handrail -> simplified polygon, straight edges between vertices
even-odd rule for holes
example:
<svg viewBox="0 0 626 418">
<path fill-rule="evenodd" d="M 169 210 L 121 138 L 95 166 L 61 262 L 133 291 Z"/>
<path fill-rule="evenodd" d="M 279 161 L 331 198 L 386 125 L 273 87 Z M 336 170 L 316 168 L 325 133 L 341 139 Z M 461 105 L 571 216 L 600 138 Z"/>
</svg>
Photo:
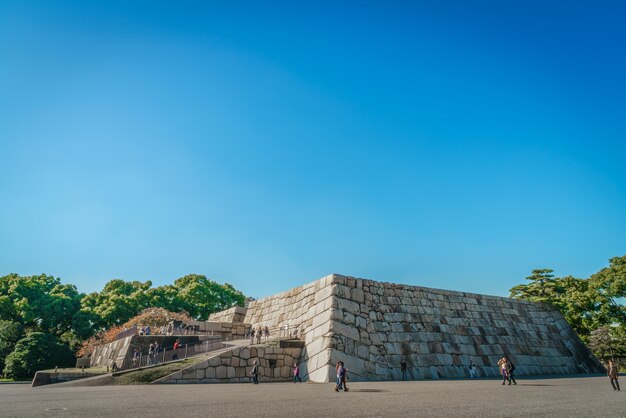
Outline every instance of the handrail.
<svg viewBox="0 0 626 418">
<path fill-rule="evenodd" d="M 302 325 L 292 326 L 286 323 L 287 327 L 283 326 L 276 326 L 268 327 L 269 331 L 269 338 L 296 338 L 300 339 L 304 334 L 304 330 L 300 327 Z M 245 338 L 250 339 L 250 331 L 248 331 Z M 261 326 L 262 330 L 265 331 L 265 326 Z M 263 333 L 263 339 L 266 339 L 265 333 Z M 255 333 L 255 340 L 257 339 L 257 335 Z M 256 329 L 258 326 L 252 326 Z"/>
<path fill-rule="evenodd" d="M 122 371 L 132 369 L 137 369 L 142 367 L 153 366 L 163 363 L 180 360 L 204 354 L 227 347 L 222 341 L 216 341 L 206 340 L 200 342 L 184 344 L 174 350 L 173 347 L 160 349 L 152 354 L 139 352 L 137 356 L 133 354 L 125 357 L 121 365 L 118 366 L 114 365 L 114 371 Z"/>
</svg>

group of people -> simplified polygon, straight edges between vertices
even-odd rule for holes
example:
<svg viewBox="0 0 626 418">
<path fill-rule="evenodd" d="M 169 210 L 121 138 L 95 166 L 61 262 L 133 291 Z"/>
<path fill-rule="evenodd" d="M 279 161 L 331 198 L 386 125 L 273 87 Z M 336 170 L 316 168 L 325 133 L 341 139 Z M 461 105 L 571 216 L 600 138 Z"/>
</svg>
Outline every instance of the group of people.
<svg viewBox="0 0 626 418">
<path fill-rule="evenodd" d="M 514 384 L 515 385 L 517 384 L 513 375 L 514 374 L 515 366 L 511 360 L 507 356 L 503 356 L 498 362 L 499 369 L 501 374 L 503 378 L 502 385 L 504 385 L 508 380 L 508 385 Z"/>
<path fill-rule="evenodd" d="M 165 349 L 161 347 L 161 346 L 157 340 L 149 345 L 146 360 L 146 364 L 147 366 L 159 364 L 159 352 L 163 353 Z M 137 366 L 140 361 L 141 352 L 140 352 L 139 348 L 135 348 L 133 354 L 132 358 L 133 366 Z M 177 338 L 173 346 L 173 353 L 172 360 L 178 359 L 177 351 L 181 346 L 180 342 Z"/>
<path fill-rule="evenodd" d="M 192 325 L 183 326 L 182 324 L 175 327 L 172 323 L 158 327 L 155 326 L 154 328 L 149 325 L 143 326 L 138 327 L 137 331 L 140 336 L 159 335 L 169 336 L 174 335 L 194 335 L 196 330 L 194 326 Z"/>
<path fill-rule="evenodd" d="M 253 326 L 247 335 L 250 337 L 250 345 L 254 344 L 255 336 L 258 344 L 262 343 L 261 342 L 261 339 L 264 337 L 266 341 L 269 339 L 270 335 L 270 331 L 267 325 L 265 327 L 259 326 L 255 329 Z"/>
<path fill-rule="evenodd" d="M 158 356 L 159 350 L 163 351 L 158 341 L 154 341 L 156 342 L 149 344 L 148 354 L 146 358 L 146 366 L 155 365 L 159 363 Z M 140 352 L 138 348 L 135 348 L 133 354 L 132 360 L 134 366 L 138 363 L 140 359 Z"/>
<path fill-rule="evenodd" d="M 503 379 L 501 384 L 517 385 L 514 375 L 515 365 L 507 355 L 498 360 L 499 371 Z M 348 375 L 348 371 L 343 362 L 339 360 L 336 365 L 336 380 L 335 391 L 349 391 L 347 385 Z M 608 360 L 607 373 L 614 391 L 620 391 L 619 380 L 619 366 L 614 360 Z M 253 379 L 253 383 L 258 384 L 259 366 L 255 359 L 253 367 L 250 373 Z M 293 383 L 302 382 L 300 375 L 300 370 L 298 364 L 294 362 L 293 369 Z M 476 366 L 470 361 L 469 367 L 471 379 L 476 377 Z M 401 365 L 403 380 L 406 380 L 406 363 L 404 360 Z M 254 337 L 254 328 L 251 333 Z"/>
<path fill-rule="evenodd" d="M 334 390 L 338 393 L 341 389 L 346 392 L 349 391 L 347 384 L 348 379 L 347 374 L 348 370 L 345 367 L 343 361 L 338 361 L 336 365 L 336 377 L 337 375 L 336 385 Z"/>
<path fill-rule="evenodd" d="M 253 366 L 250 372 L 251 377 L 252 375 L 252 380 L 254 384 L 258 384 L 259 370 L 259 365 L 257 360 L 255 360 L 253 364 Z M 300 376 L 300 369 L 297 363 L 295 362 L 294 361 L 293 368 L 293 383 L 297 383 L 298 382 L 302 383 L 302 380 Z"/>
</svg>

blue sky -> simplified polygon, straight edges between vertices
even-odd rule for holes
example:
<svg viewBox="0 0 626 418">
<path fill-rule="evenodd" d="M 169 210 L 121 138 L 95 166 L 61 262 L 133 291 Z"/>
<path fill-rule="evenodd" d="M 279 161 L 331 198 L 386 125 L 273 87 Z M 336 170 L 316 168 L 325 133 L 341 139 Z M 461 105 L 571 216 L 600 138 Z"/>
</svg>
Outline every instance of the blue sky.
<svg viewBox="0 0 626 418">
<path fill-rule="evenodd" d="M 2 1 L 0 9 L 0 273 L 53 274 L 87 292 L 98 290 L 110 279 L 149 280 L 162 285 L 188 273 L 200 273 L 259 298 L 335 272 L 378 280 L 501 295 L 536 268 L 553 267 L 558 275 L 587 276 L 605 266 L 609 257 L 626 255 L 626 43 L 625 6 L 620 2 L 417 2 L 237 3 L 131 1 L 65 2 Z"/>
</svg>

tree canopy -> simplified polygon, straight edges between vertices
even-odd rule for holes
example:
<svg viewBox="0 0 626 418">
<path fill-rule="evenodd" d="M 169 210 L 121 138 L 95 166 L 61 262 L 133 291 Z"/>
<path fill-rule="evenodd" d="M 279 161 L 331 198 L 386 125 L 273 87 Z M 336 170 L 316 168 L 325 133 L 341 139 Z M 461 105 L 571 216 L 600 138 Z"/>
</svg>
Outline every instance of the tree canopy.
<svg viewBox="0 0 626 418">
<path fill-rule="evenodd" d="M 24 377 L 21 373 L 25 370 L 34 370 L 34 365 L 25 364 L 36 357 L 15 352 L 24 349 L 34 340 L 51 344 L 49 338 L 54 338 L 55 343 L 64 344 L 68 350 L 78 350 L 84 340 L 113 327 L 120 326 L 147 309 L 152 308 L 161 308 L 199 320 L 205 320 L 213 312 L 244 304 L 245 296 L 228 283 L 222 285 L 202 275 L 192 274 L 181 277 L 172 284 L 153 287 L 151 281 L 127 281 L 116 279 L 109 281 L 100 292 L 94 292 L 86 295 L 78 292 L 74 285 L 61 283 L 60 279 L 45 274 L 30 276 L 21 276 L 15 273 L 0 277 L 0 355 L 2 360 L 7 359 L 7 364 L 0 362 L 0 371 L 16 376 Z M 9 358 L 13 359 L 9 368 Z M 41 337 L 40 333 L 50 337 Z M 30 338 L 19 345 L 25 338 Z"/>
<path fill-rule="evenodd" d="M 526 278 L 530 283 L 520 284 L 510 289 L 511 297 L 540 302 L 549 303 L 560 311 L 571 326 L 584 341 L 589 343 L 593 334 L 597 347 L 604 347 L 607 336 L 616 339 L 611 346 L 614 351 L 621 355 L 626 355 L 626 350 L 618 348 L 625 345 L 619 340 L 624 338 L 626 326 L 626 308 L 623 303 L 626 296 L 626 256 L 611 258 L 607 267 L 585 279 L 577 278 L 571 276 L 561 277 L 554 277 L 552 269 L 539 269 L 533 270 L 531 275 Z"/>
</svg>

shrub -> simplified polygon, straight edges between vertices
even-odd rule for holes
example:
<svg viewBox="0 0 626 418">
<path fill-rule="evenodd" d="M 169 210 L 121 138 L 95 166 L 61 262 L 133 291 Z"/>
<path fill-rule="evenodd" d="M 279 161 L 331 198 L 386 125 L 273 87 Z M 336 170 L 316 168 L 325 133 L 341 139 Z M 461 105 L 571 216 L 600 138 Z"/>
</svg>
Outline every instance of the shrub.
<svg viewBox="0 0 626 418">
<path fill-rule="evenodd" d="M 32 378 L 37 370 L 53 368 L 56 366 L 63 367 L 72 367 L 75 363 L 75 358 L 73 353 L 69 347 L 59 342 L 57 338 L 50 334 L 35 332 L 18 341 L 13 352 L 6 359 L 6 364 L 4 370 L 5 377 L 16 379 L 21 379 Z"/>
<path fill-rule="evenodd" d="M 24 337 L 24 333 L 23 326 L 20 324 L 12 321 L 0 320 L 0 371 L 4 370 L 6 357 L 13 351 L 16 343 Z"/>
</svg>

